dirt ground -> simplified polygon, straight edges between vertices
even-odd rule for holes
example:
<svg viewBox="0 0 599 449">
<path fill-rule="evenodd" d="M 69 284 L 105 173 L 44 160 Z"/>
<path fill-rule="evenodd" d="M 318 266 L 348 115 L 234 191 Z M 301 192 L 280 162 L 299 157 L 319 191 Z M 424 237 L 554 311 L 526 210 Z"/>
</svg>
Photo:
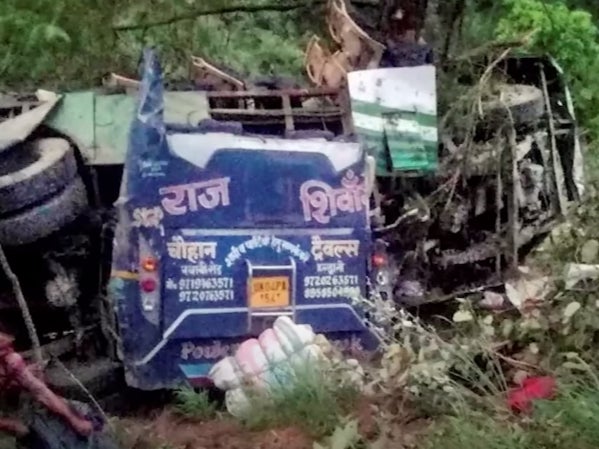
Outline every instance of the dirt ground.
<svg viewBox="0 0 599 449">
<path fill-rule="evenodd" d="M 182 449 L 312 449 L 312 440 L 297 429 L 291 428 L 258 432 L 250 432 L 238 423 L 231 419 L 222 419 L 203 422 L 194 422 L 180 418 L 171 411 L 163 411 L 156 419 L 148 419 L 126 418 L 119 421 L 117 425 L 117 433 L 123 449 L 157 449 L 163 447 Z"/>
<path fill-rule="evenodd" d="M 157 449 L 161 448 L 186 449 L 313 449 L 314 439 L 307 435 L 298 428 L 292 427 L 268 430 L 257 432 L 249 430 L 232 418 L 226 417 L 204 422 L 191 421 L 177 416 L 171 409 L 166 409 L 155 417 L 149 418 L 123 418 L 118 420 L 115 425 L 118 437 L 123 449 Z M 356 413 L 359 424 L 360 434 L 369 439 L 377 437 L 378 430 L 371 407 L 367 402 L 363 402 Z"/>
<path fill-rule="evenodd" d="M 204 422 L 192 421 L 182 418 L 168 408 L 153 417 L 141 418 L 121 418 L 115 424 L 118 438 L 122 449 L 313 449 L 314 439 L 295 427 L 268 430 L 257 432 L 249 430 L 232 418 L 224 416 L 218 419 Z M 363 400 L 358 407 L 354 417 L 358 419 L 360 436 L 366 441 L 372 442 L 380 439 L 378 447 L 384 449 L 415 448 L 421 435 L 426 432 L 430 423 L 424 420 L 405 421 L 387 429 L 380 429 L 375 418 L 375 413 L 370 403 Z"/>
<path fill-rule="evenodd" d="M 273 429 L 258 432 L 249 430 L 236 420 L 223 414 L 220 418 L 204 422 L 193 421 L 180 417 L 169 407 L 146 414 L 119 418 L 115 418 L 112 423 L 121 449 L 313 449 L 314 439 L 296 427 Z M 381 439 L 379 448 L 383 449 L 416 448 L 419 437 L 426 431 L 429 423 L 419 420 L 399 423 L 392 428 L 380 429 L 376 420 L 372 404 L 365 400 L 360 402 L 354 415 L 359 424 L 359 432 L 363 439 L 370 442 Z M 15 441 L 11 438 L 5 438 L 0 435 L 0 449 L 15 449 Z"/>
</svg>

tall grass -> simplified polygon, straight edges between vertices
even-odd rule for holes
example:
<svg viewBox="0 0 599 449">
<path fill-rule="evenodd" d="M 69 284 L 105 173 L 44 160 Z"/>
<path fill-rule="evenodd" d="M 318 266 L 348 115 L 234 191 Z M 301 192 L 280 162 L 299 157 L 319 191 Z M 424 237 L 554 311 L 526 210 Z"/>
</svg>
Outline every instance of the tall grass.
<svg viewBox="0 0 599 449">
<path fill-rule="evenodd" d="M 549 401 L 540 401 L 536 404 L 534 412 L 530 416 L 516 417 L 506 414 L 493 415 L 473 409 L 462 409 L 458 415 L 445 419 L 437 425 L 435 431 L 422 443 L 425 449 L 460 449 L 464 448 L 475 449 L 590 449 L 599 447 L 599 387 L 590 383 L 574 382 L 560 384 L 560 393 L 556 399 Z"/>
<path fill-rule="evenodd" d="M 186 418 L 196 420 L 210 420 L 216 416 L 217 408 L 216 404 L 210 400 L 208 393 L 205 391 L 196 392 L 193 388 L 182 388 L 176 391 L 175 396 L 176 401 L 175 406 L 176 412 Z"/>
<path fill-rule="evenodd" d="M 279 376 L 280 381 L 273 381 L 270 387 L 270 395 L 265 395 L 252 392 L 248 392 L 251 405 L 248 410 L 241 418 L 244 424 L 253 430 L 258 430 L 294 426 L 314 437 L 322 437 L 331 434 L 342 422 L 343 417 L 351 413 L 357 403 L 359 393 L 357 389 L 342 382 L 328 371 L 323 369 L 317 364 L 308 364 L 303 366 L 296 366 L 292 369 L 286 371 L 285 376 Z"/>
</svg>

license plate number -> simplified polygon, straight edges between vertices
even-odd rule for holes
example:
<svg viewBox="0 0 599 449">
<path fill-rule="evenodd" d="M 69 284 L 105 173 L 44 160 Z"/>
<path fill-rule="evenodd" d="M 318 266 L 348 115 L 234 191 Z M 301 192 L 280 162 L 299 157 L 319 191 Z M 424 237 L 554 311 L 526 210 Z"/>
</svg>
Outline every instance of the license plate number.
<svg viewBox="0 0 599 449">
<path fill-rule="evenodd" d="M 285 307 L 289 305 L 290 301 L 290 285 L 289 278 L 285 276 L 275 276 L 273 277 L 258 277 L 250 279 L 249 290 L 249 306 L 252 308 L 270 308 Z"/>
</svg>

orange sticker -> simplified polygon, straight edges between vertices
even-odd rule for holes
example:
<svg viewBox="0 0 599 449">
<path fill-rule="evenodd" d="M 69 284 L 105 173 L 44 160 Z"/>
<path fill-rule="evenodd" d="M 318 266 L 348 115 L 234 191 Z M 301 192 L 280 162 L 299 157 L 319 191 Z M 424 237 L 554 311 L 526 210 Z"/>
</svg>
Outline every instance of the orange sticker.
<svg viewBox="0 0 599 449">
<path fill-rule="evenodd" d="M 285 276 L 276 276 L 272 277 L 257 277 L 250 279 L 249 288 L 249 306 L 252 308 L 272 308 L 285 307 L 290 304 L 290 286 L 289 277 Z"/>
</svg>

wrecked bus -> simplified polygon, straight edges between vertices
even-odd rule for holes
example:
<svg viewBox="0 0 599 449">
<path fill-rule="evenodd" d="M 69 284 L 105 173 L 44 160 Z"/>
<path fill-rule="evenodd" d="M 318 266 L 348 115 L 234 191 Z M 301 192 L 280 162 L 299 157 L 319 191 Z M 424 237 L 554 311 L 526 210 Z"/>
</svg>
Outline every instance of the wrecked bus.
<svg viewBox="0 0 599 449">
<path fill-rule="evenodd" d="M 162 115 L 163 92 L 158 62 L 152 54 L 147 54 L 147 67 L 140 91 L 139 107 L 133 123 L 118 208 L 119 218 L 115 233 L 111 287 L 120 327 L 121 348 L 128 385 L 145 390 L 172 387 L 186 381 L 196 385 L 205 380 L 212 365 L 233 351 L 238 343 L 265 330 L 279 316 L 289 316 L 297 323 L 305 323 L 351 350 L 377 346 L 350 298 L 366 294 L 367 263 L 370 247 L 365 156 L 359 144 L 310 136 L 297 139 L 246 134 L 236 124 L 205 122 L 194 128 L 165 126 Z"/>
</svg>

